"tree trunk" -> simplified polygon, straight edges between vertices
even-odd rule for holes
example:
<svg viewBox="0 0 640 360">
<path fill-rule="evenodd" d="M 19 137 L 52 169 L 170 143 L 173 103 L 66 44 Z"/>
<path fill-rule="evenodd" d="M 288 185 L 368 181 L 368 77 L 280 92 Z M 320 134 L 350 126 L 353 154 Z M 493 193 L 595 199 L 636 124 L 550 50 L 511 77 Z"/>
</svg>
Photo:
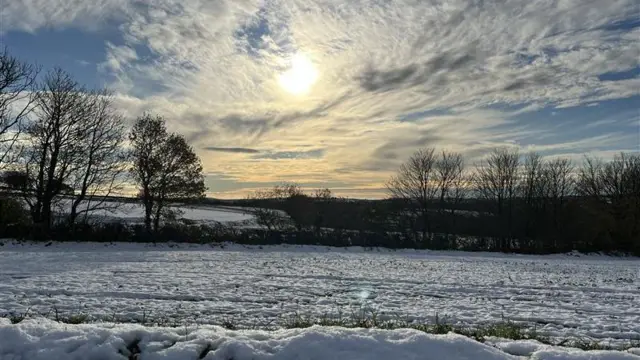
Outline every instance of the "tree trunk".
<svg viewBox="0 0 640 360">
<path fill-rule="evenodd" d="M 429 220 L 426 208 L 422 215 L 423 221 L 423 228 L 422 232 L 423 238 L 422 240 L 427 248 L 431 248 L 431 244 Z"/>
<path fill-rule="evenodd" d="M 76 220 L 78 215 L 77 209 L 80 204 L 84 199 L 84 194 L 82 194 L 72 202 L 71 208 L 70 212 L 68 216 L 68 223 L 71 228 L 75 227 Z"/>
<path fill-rule="evenodd" d="M 158 201 L 156 212 L 153 223 L 153 229 L 154 233 L 157 233 L 159 228 L 159 224 L 162 210 L 162 204 L 159 202 Z"/>
<path fill-rule="evenodd" d="M 42 204 L 41 214 L 40 221 L 46 234 L 49 234 L 51 227 L 52 220 L 51 201 L 50 199 L 45 199 Z"/>
<path fill-rule="evenodd" d="M 153 203 L 147 199 L 144 200 L 145 214 L 144 222 L 145 226 L 145 231 L 146 229 L 147 233 L 151 234 L 152 230 L 151 225 L 151 220 L 153 209 Z"/>
</svg>

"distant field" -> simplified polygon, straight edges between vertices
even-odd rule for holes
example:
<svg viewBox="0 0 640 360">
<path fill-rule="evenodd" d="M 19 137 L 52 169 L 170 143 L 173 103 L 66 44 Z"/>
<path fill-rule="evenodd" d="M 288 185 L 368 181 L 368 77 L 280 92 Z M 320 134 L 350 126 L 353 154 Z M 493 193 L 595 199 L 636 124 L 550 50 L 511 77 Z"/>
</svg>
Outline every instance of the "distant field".
<svg viewBox="0 0 640 360">
<path fill-rule="evenodd" d="M 250 214 L 249 209 L 236 207 L 199 205 L 197 206 L 185 206 L 178 208 L 184 213 L 181 217 L 192 221 L 204 223 L 233 223 L 233 224 L 250 226 L 254 224 L 254 216 Z M 138 203 L 109 201 L 109 204 L 117 204 L 116 208 L 112 210 L 101 210 L 91 211 L 88 218 L 90 221 L 101 222 L 115 222 L 142 223 L 144 220 L 144 209 L 142 205 Z M 69 202 L 64 202 L 58 207 L 58 211 L 62 214 L 66 213 L 70 207 Z"/>
</svg>

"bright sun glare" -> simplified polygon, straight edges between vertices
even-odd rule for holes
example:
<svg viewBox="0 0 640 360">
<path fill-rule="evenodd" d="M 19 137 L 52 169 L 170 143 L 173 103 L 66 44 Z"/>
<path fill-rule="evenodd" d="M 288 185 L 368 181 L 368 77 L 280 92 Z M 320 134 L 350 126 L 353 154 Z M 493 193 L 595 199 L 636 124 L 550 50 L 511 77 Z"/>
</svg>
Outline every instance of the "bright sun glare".
<svg viewBox="0 0 640 360">
<path fill-rule="evenodd" d="M 286 91 L 295 95 L 301 95 L 307 93 L 318 78 L 318 73 L 314 65 L 309 58 L 301 54 L 295 54 L 290 61 L 290 68 L 279 76 L 279 80 L 280 86 Z"/>
</svg>

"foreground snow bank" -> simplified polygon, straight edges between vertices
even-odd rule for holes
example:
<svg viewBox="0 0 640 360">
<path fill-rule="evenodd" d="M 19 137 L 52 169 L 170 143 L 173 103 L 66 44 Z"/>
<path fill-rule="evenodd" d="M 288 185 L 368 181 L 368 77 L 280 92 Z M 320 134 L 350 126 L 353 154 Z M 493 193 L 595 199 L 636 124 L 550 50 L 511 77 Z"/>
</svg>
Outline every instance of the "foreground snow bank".
<svg viewBox="0 0 640 360">
<path fill-rule="evenodd" d="M 7 320 L 0 321 L 0 360 L 28 359 L 33 360 L 82 359 L 101 360 L 134 358 L 153 359 L 264 360 L 268 359 L 289 360 L 324 360 L 328 359 L 371 360 L 403 359 L 496 360 L 520 358 L 493 347 L 484 345 L 459 335 L 429 335 L 413 330 L 394 330 L 350 329 L 318 327 L 270 332 L 254 331 L 230 331 L 217 327 L 208 326 L 177 328 L 150 328 L 128 324 L 115 325 L 111 324 L 67 325 L 44 319 L 30 319 L 16 325 L 9 324 Z M 614 360 L 640 359 L 640 357 L 628 353 L 616 352 L 584 352 L 576 350 L 556 349 L 540 346 L 529 346 L 531 359 Z M 520 350 L 527 346 L 514 346 Z M 138 353 L 139 357 L 131 356 Z"/>
</svg>

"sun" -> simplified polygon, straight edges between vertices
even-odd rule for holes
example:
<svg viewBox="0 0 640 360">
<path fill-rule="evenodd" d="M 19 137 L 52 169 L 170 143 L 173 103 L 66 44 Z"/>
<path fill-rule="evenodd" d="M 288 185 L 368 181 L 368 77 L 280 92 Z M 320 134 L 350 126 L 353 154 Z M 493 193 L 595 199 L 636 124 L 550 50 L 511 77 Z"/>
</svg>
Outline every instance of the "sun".
<svg viewBox="0 0 640 360">
<path fill-rule="evenodd" d="M 279 75 L 279 80 L 280 86 L 289 93 L 296 95 L 302 95 L 307 93 L 318 78 L 318 72 L 312 61 L 306 56 L 302 54 L 295 54 L 290 60 L 290 66 L 288 70 Z"/>
</svg>

